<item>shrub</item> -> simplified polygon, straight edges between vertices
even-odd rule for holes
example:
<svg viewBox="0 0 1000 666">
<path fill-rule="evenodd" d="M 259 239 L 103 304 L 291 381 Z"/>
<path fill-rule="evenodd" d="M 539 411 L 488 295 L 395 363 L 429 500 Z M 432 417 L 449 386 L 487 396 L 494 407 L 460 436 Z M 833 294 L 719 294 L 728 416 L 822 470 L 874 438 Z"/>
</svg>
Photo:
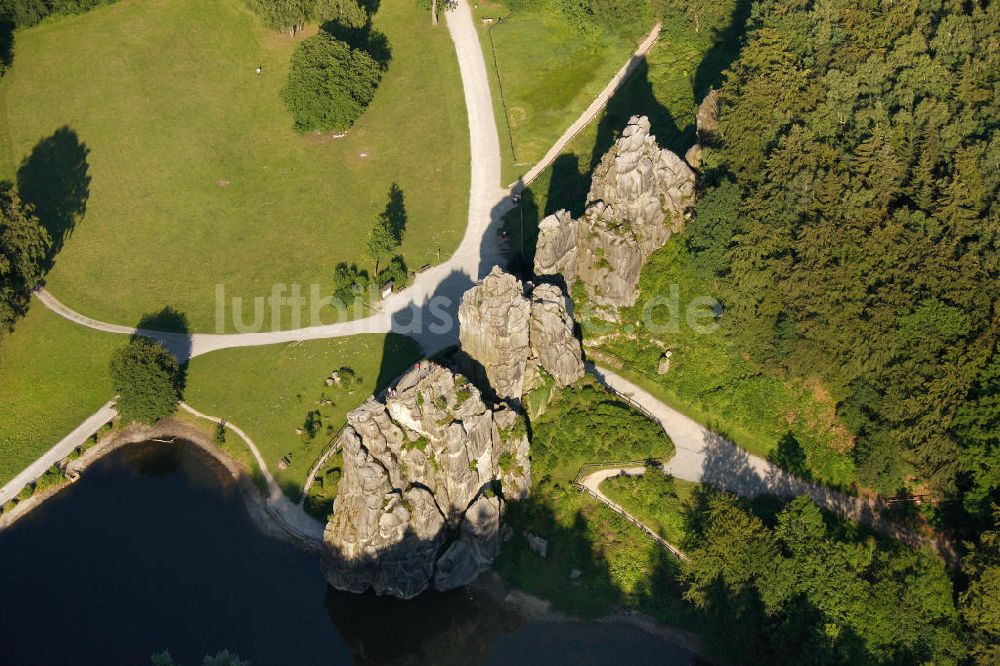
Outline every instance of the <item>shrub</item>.
<svg viewBox="0 0 1000 666">
<path fill-rule="evenodd" d="M 27 500 L 33 496 L 35 491 L 35 484 L 29 483 L 22 488 L 17 495 L 17 500 L 22 501 Z"/>
<path fill-rule="evenodd" d="M 382 285 L 390 281 L 393 281 L 393 288 L 397 290 L 406 286 L 409 281 L 409 272 L 405 261 L 402 256 L 398 255 L 392 258 L 387 266 L 379 272 L 379 284 Z"/>
<path fill-rule="evenodd" d="M 224 422 L 219 422 L 216 426 L 215 432 L 213 437 L 215 444 L 220 446 L 226 443 L 226 430 Z"/>
<path fill-rule="evenodd" d="M 299 43 L 293 55 L 288 83 L 282 93 L 283 99 L 294 119 L 294 126 L 297 131 L 342 131 L 348 129 L 362 114 L 374 96 L 382 75 L 382 68 L 376 60 L 366 52 L 353 48 L 324 31 Z"/>
<path fill-rule="evenodd" d="M 334 274 L 334 288 L 333 297 L 345 307 L 350 307 L 367 289 L 369 282 L 368 272 L 359 269 L 355 264 L 349 265 L 344 261 L 336 266 Z"/>
</svg>

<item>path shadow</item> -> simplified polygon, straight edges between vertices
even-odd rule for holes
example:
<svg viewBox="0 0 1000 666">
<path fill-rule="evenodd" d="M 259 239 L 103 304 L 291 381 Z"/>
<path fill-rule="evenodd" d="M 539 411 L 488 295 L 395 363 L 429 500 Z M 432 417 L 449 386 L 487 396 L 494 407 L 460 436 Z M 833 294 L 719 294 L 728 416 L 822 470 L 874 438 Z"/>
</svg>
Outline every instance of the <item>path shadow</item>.
<svg viewBox="0 0 1000 666">
<path fill-rule="evenodd" d="M 425 355 L 430 356 L 442 349 L 459 343 L 458 320 L 458 309 L 461 302 L 462 294 L 475 284 L 465 273 L 453 271 L 438 285 L 434 293 L 419 305 L 411 301 L 404 307 L 391 313 L 390 332 L 411 337 L 420 345 Z"/>
<path fill-rule="evenodd" d="M 18 190 L 23 201 L 33 206 L 40 221 L 49 233 L 52 241 L 46 261 L 46 268 L 51 268 L 56 256 L 86 211 L 91 179 L 87 158 L 89 150 L 74 130 L 64 125 L 52 135 L 40 141 L 22 162 L 17 172 Z"/>
<path fill-rule="evenodd" d="M 186 386 L 188 363 L 191 357 L 192 339 L 189 323 L 185 314 L 171 306 L 165 306 L 161 310 L 143 315 L 136 326 L 137 330 L 133 337 L 147 337 L 158 341 L 175 356 L 179 365 L 178 387 L 179 393 L 183 400 L 183 393 Z"/>
<path fill-rule="evenodd" d="M 714 32 L 712 47 L 700 62 L 696 70 L 693 85 L 695 99 L 698 104 L 711 89 L 720 89 L 724 74 L 740 54 L 751 11 L 752 0 L 737 0 L 727 28 Z"/>
<path fill-rule="evenodd" d="M 753 466 L 746 451 L 730 443 L 721 435 L 710 433 L 706 439 L 705 456 L 702 467 L 702 483 L 717 489 L 749 498 L 760 507 L 772 506 L 776 512 L 789 498 L 806 495 L 822 509 L 843 519 L 854 521 L 880 534 L 915 548 L 928 545 L 952 567 L 959 561 L 953 542 L 945 535 L 937 535 L 932 538 L 925 537 L 921 532 L 896 521 L 885 501 L 880 498 L 859 497 L 800 478 L 771 462 L 763 466 Z M 786 451 L 793 445 L 785 442 L 786 453 L 777 455 L 797 455 Z"/>
<path fill-rule="evenodd" d="M 605 112 L 598 126 L 596 141 L 592 149 L 588 175 L 593 170 L 618 138 L 631 117 L 637 115 L 646 115 L 650 122 L 651 134 L 655 136 L 660 148 L 666 148 L 681 156 L 695 142 L 695 130 L 693 122 L 684 128 L 679 128 L 672 114 L 655 96 L 649 76 L 649 64 L 644 56 L 639 65 L 609 101 Z"/>
</svg>

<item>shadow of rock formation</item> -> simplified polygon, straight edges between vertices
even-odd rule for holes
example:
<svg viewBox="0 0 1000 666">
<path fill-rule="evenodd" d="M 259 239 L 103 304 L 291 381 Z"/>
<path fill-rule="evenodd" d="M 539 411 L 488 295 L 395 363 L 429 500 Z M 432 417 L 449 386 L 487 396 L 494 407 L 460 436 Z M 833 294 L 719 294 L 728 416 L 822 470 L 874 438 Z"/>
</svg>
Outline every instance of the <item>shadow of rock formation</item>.
<svg viewBox="0 0 1000 666">
<path fill-rule="evenodd" d="M 618 138 L 632 116 L 647 116 L 650 124 L 650 133 L 654 135 L 659 146 L 682 156 L 694 142 L 695 130 L 693 123 L 684 128 L 679 128 L 672 114 L 655 96 L 649 76 L 649 65 L 644 56 L 640 64 L 610 100 L 598 126 L 597 137 L 591 152 L 591 159 L 588 171 L 592 171 L 598 164 Z"/>
<path fill-rule="evenodd" d="M 514 632 L 526 621 L 515 613 L 496 606 L 491 599 L 470 595 L 469 591 L 429 592 L 409 601 L 377 596 L 373 593 L 356 595 L 327 588 L 326 607 L 331 620 L 354 654 L 355 663 L 363 665 L 398 666 L 432 664 L 445 666 L 484 663 L 491 652 L 498 636 Z M 370 620 L 377 616 L 381 621 L 375 624 Z M 386 640 L 390 631 L 392 639 Z"/>
<path fill-rule="evenodd" d="M 713 35 L 713 45 L 699 64 L 696 70 L 693 85 L 696 102 L 700 102 L 711 89 L 721 88 L 724 73 L 739 56 L 751 11 L 751 0 L 736 0 L 729 24 L 724 30 L 718 31 Z"/>
</svg>

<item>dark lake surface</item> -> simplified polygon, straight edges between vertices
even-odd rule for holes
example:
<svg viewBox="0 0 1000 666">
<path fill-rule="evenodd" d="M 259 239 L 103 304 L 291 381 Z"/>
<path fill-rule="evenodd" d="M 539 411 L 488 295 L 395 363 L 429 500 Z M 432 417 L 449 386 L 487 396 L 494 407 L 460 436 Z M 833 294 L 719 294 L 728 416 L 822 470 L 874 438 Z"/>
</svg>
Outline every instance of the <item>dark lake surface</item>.
<svg viewBox="0 0 1000 666">
<path fill-rule="evenodd" d="M 197 666 L 206 654 L 229 648 L 257 666 L 272 664 L 690 664 L 693 657 L 683 649 L 626 625 L 533 622 L 463 590 L 445 594 L 428 593 L 409 602 L 333 591 L 322 578 L 317 557 L 260 534 L 247 515 L 237 488 L 216 463 L 192 447 L 148 442 L 121 449 L 93 465 L 78 483 L 59 494 L 0 536 L 0 664 L 148 664 L 150 655 L 166 648 L 182 666 Z"/>
</svg>

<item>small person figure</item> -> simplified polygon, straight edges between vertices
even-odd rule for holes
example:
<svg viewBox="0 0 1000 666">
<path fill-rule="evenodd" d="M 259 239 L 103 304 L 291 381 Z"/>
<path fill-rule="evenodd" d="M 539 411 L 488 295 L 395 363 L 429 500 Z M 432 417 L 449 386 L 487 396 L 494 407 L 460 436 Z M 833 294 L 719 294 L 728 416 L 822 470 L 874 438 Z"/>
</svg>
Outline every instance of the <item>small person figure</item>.
<svg viewBox="0 0 1000 666">
<path fill-rule="evenodd" d="M 260 75 L 262 72 L 262 66 L 258 65 L 255 70 L 257 75 Z"/>
</svg>

